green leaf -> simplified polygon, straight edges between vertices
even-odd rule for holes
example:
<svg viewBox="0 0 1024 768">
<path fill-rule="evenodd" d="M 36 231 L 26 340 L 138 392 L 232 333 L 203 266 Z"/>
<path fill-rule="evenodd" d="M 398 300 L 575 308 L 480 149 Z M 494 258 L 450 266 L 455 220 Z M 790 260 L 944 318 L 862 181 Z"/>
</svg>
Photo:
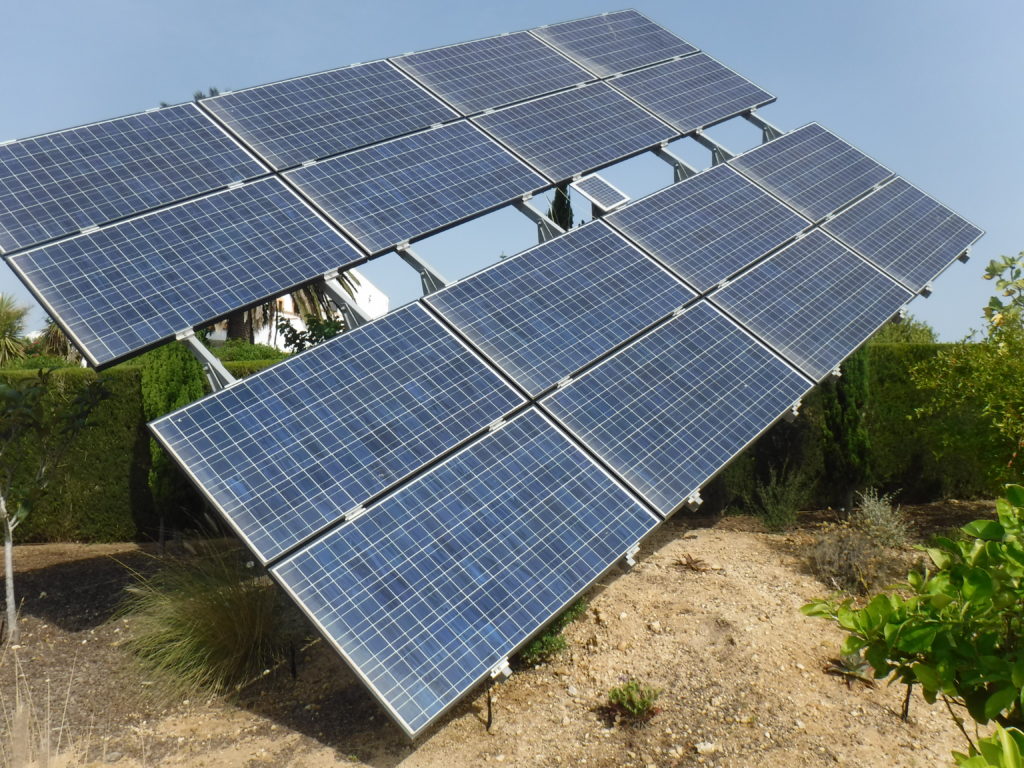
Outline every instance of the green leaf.
<svg viewBox="0 0 1024 768">
<path fill-rule="evenodd" d="M 937 627 L 933 625 L 924 625 L 909 628 L 900 633 L 899 637 L 896 643 L 898 649 L 907 653 L 919 653 L 930 649 L 937 633 Z"/>
<path fill-rule="evenodd" d="M 937 568 L 942 569 L 947 568 L 951 563 L 953 559 L 948 553 L 936 548 L 926 548 L 926 552 L 929 556 Z"/>
<path fill-rule="evenodd" d="M 1024 508 L 1024 486 L 1014 484 L 1006 485 L 1006 499 L 1015 507 Z"/>
<path fill-rule="evenodd" d="M 932 667 L 922 663 L 914 664 L 913 671 L 915 676 L 920 684 L 927 690 L 937 691 L 940 687 L 939 677 L 937 671 Z"/>
<path fill-rule="evenodd" d="M 850 655 L 855 653 L 865 646 L 867 643 L 862 639 L 854 635 L 848 635 L 844 640 L 841 646 L 840 653 L 843 655 Z"/>
<path fill-rule="evenodd" d="M 1011 674 L 1011 679 L 1014 685 L 1019 688 L 1024 688 L 1024 656 L 1017 659 L 1013 666 Z"/>
<path fill-rule="evenodd" d="M 1002 539 L 1005 533 L 1004 527 L 997 522 L 989 520 L 977 520 L 965 525 L 962 529 L 967 535 L 984 540 L 988 540 L 997 541 Z"/>
<path fill-rule="evenodd" d="M 1005 710 L 1013 706 L 1018 696 L 1019 692 L 1016 687 L 1011 685 L 998 689 L 987 698 L 984 705 L 984 715 L 986 721 L 995 718 Z"/>
<path fill-rule="evenodd" d="M 998 727 L 997 730 L 997 735 L 1002 751 L 1002 763 L 1005 768 L 1024 768 L 1022 761 L 1021 753 L 1018 742 L 1008 730 Z"/>
<path fill-rule="evenodd" d="M 988 572 L 980 568 L 969 568 L 964 574 L 963 592 L 964 596 L 968 602 L 975 603 L 990 599 L 994 593 L 994 587 L 992 579 Z"/>
<path fill-rule="evenodd" d="M 800 609 L 801 613 L 807 616 L 816 617 L 829 617 L 832 613 L 832 606 L 826 601 L 816 601 L 803 605 Z"/>
</svg>

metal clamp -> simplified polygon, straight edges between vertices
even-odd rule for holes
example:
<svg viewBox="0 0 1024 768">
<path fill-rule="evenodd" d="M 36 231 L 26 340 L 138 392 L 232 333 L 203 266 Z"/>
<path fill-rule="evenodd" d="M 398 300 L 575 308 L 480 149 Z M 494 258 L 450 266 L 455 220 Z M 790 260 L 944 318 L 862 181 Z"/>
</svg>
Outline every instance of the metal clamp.
<svg viewBox="0 0 1024 768">
<path fill-rule="evenodd" d="M 697 490 L 688 496 L 685 502 L 687 509 L 692 512 L 697 510 L 702 504 L 703 500 L 699 490 Z"/>
<path fill-rule="evenodd" d="M 630 568 L 634 567 L 636 564 L 636 557 L 639 552 L 639 542 L 628 549 L 624 554 L 623 559 L 626 566 Z"/>
<path fill-rule="evenodd" d="M 508 679 L 512 673 L 508 658 L 506 656 L 498 665 L 491 669 L 490 674 L 490 678 L 504 680 Z"/>
<path fill-rule="evenodd" d="M 802 404 L 802 399 L 799 399 L 791 405 L 783 415 L 784 420 L 791 423 L 799 416 L 799 411 Z"/>
</svg>

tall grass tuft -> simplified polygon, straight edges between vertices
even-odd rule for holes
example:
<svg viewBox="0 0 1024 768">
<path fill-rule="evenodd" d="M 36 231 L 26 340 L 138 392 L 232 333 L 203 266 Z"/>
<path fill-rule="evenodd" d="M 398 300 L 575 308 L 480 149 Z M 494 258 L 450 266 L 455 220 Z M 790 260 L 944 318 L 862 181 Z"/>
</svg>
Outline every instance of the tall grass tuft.
<svg viewBox="0 0 1024 768">
<path fill-rule="evenodd" d="M 910 538 L 910 527 L 899 506 L 893 506 L 893 494 L 881 494 L 872 487 L 858 494 L 859 505 L 850 515 L 850 525 L 883 546 L 895 548 L 905 546 Z"/>
<path fill-rule="evenodd" d="M 743 504 L 750 511 L 759 516 L 769 530 L 778 532 L 790 529 L 796 523 L 798 510 L 808 497 L 809 484 L 803 473 L 797 470 L 789 471 L 785 465 L 779 470 L 771 466 L 766 482 L 758 482 L 753 491 L 743 494 Z"/>
<path fill-rule="evenodd" d="M 301 624 L 294 609 L 262 568 L 255 565 L 239 547 L 207 542 L 192 556 L 163 557 L 161 567 L 149 577 L 136 572 L 136 583 L 129 588 L 121 613 L 129 618 L 130 634 L 126 646 L 137 655 L 144 666 L 157 677 L 169 692 L 184 694 L 199 690 L 221 693 L 246 683 L 286 655 L 290 644 L 297 639 Z"/>
</svg>

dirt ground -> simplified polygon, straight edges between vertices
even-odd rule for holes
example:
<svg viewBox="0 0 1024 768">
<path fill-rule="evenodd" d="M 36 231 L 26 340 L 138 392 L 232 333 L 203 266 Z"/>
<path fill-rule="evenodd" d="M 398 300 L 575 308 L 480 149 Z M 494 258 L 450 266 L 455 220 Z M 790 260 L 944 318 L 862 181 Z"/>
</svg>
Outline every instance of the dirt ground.
<svg viewBox="0 0 1024 768">
<path fill-rule="evenodd" d="M 903 688 L 851 688 L 823 671 L 843 635 L 826 622 L 801 616 L 799 606 L 829 591 L 806 570 L 804 555 L 822 515 L 808 515 L 804 527 L 788 535 L 764 534 L 750 518 L 672 521 L 649 538 L 634 569 L 610 574 L 590 591 L 588 613 L 564 632 L 570 647 L 556 661 L 517 673 L 493 690 L 493 727 L 487 732 L 485 691 L 476 691 L 427 734 L 411 744 L 323 642 L 314 643 L 300 654 L 297 680 L 284 668 L 272 671 L 238 696 L 167 702 L 120 646 L 131 626 L 113 615 L 130 577 L 127 568 L 147 569 L 153 560 L 137 545 L 35 545 L 15 548 L 22 600 L 21 643 L 0 656 L 1 753 L 9 762 L 16 676 L 22 676 L 21 695 L 31 699 L 33 741 L 49 731 L 52 751 L 72 745 L 75 756 L 52 765 L 196 768 L 256 767 L 322 768 L 340 763 L 385 768 L 456 768 L 496 764 L 516 766 L 700 766 L 778 768 L 797 766 L 950 766 L 950 750 L 962 748 L 961 737 L 945 711 L 914 696 L 909 723 L 900 721 Z M 640 729 L 609 724 L 602 711 L 608 690 L 631 676 L 663 689 L 657 716 Z M 950 502 L 907 510 L 923 535 L 944 530 L 992 512 L 990 505 Z M 678 564 L 687 555 L 702 560 L 709 568 L 699 573 Z"/>
</svg>

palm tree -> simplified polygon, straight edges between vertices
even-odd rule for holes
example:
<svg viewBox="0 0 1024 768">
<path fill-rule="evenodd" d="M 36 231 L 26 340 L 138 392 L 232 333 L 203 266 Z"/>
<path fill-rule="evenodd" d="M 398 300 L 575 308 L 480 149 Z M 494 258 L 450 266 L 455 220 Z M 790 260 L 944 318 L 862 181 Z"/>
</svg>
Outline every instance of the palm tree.
<svg viewBox="0 0 1024 768">
<path fill-rule="evenodd" d="M 43 354 L 61 358 L 71 363 L 78 363 L 81 359 L 80 353 L 60 327 L 51 319 L 47 318 L 46 325 L 40 338 L 41 347 Z"/>
<path fill-rule="evenodd" d="M 0 293 L 0 368 L 8 364 L 13 360 L 25 357 L 25 323 L 29 310 L 28 306 L 18 304 L 16 297 L 10 294 Z"/>
</svg>

